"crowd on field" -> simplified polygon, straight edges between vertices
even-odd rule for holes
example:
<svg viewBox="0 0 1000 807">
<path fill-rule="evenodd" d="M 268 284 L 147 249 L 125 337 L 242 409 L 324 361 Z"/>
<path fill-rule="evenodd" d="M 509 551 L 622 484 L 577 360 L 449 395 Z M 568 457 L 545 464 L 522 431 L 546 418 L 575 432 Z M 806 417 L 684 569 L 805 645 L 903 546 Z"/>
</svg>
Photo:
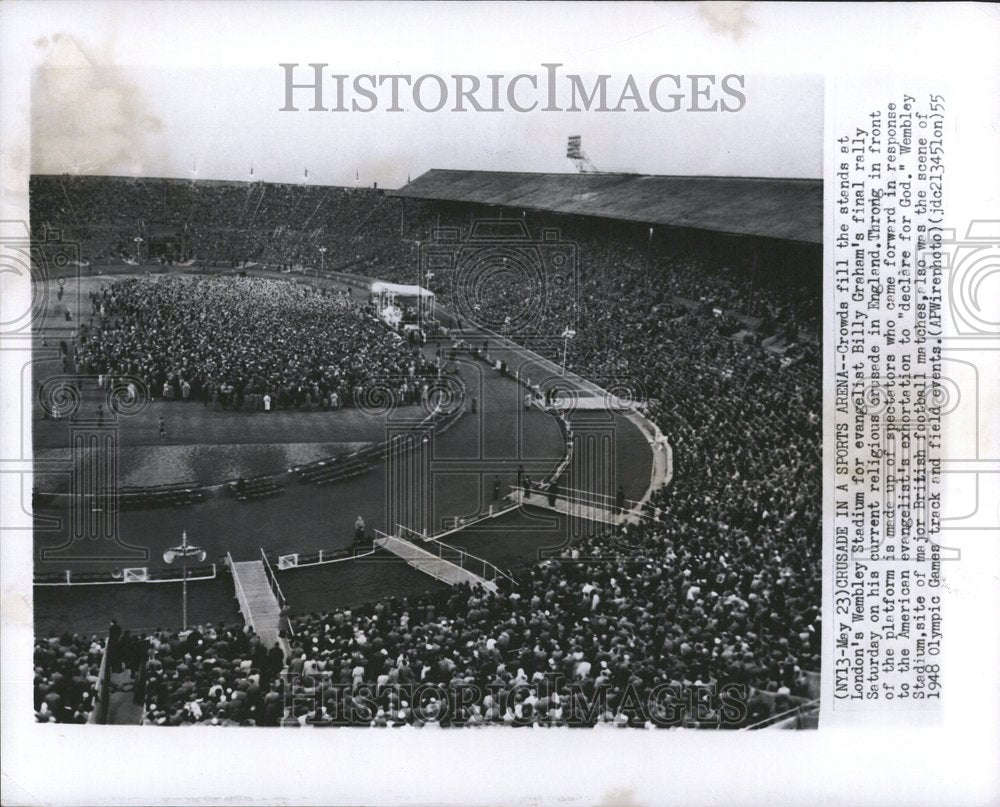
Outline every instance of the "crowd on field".
<svg viewBox="0 0 1000 807">
<path fill-rule="evenodd" d="M 428 380 L 439 370 L 418 351 L 380 324 L 348 294 L 332 293 L 305 285 L 255 277 L 156 276 L 112 282 L 90 296 L 96 326 L 84 328 L 73 358 L 78 369 L 108 379 L 123 377 L 139 378 L 154 398 L 199 402 L 216 407 L 270 411 L 289 407 L 332 408 L 354 405 L 366 386 L 376 380 L 398 391 L 404 403 L 418 403 Z"/>
</svg>

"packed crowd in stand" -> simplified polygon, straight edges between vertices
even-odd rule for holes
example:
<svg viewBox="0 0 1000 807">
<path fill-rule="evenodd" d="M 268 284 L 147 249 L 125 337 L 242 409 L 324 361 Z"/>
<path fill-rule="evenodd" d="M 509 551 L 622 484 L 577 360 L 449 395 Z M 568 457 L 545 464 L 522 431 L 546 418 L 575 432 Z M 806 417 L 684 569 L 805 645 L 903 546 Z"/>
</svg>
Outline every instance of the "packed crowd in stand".
<svg viewBox="0 0 1000 807">
<path fill-rule="evenodd" d="M 258 262 L 283 265 L 320 263 L 319 245 L 330 249 L 330 265 L 360 260 L 366 234 L 391 231 L 398 222 L 398 211 L 378 189 L 247 182 L 198 182 L 164 179 L 54 175 L 32 177 L 30 187 L 31 219 L 38 238 L 46 228 L 58 231 L 61 238 L 79 245 L 83 261 L 98 264 L 160 259 L 173 262 L 195 261 L 210 265 Z"/>
<path fill-rule="evenodd" d="M 146 694 L 147 722 L 156 725 L 248 725 L 277 726 L 283 713 L 283 705 L 280 674 L 285 662 L 283 650 L 277 644 L 267 648 L 252 630 L 225 626 L 201 626 L 182 631 L 157 630 L 150 637 L 151 652 L 147 667 Z"/>
<path fill-rule="evenodd" d="M 424 282 L 415 269 L 419 251 L 435 241 L 435 229 L 455 226 L 467 233 L 473 217 L 494 218 L 497 211 L 409 199 L 404 202 L 377 189 L 246 182 L 192 182 L 184 180 L 63 176 L 31 177 L 31 217 L 38 239 L 47 228 L 58 231 L 62 240 L 79 244 L 84 263 L 95 264 L 157 260 L 233 266 L 247 262 L 285 268 L 296 266 L 343 270 L 403 283 Z M 542 226 L 559 228 L 562 238 L 577 244 L 580 276 L 584 283 L 600 286 L 607 277 L 627 277 L 631 283 L 650 285 L 647 302 L 675 296 L 764 318 L 767 322 L 803 326 L 818 332 L 820 292 L 815 275 L 793 265 L 786 271 L 772 271 L 770 258 L 761 260 L 755 270 L 746 252 L 712 257 L 704 242 L 661 230 L 650 240 L 645 226 L 617 224 L 614 231 L 573 218 L 533 213 L 522 217 L 534 239 Z M 508 289 L 513 312 L 522 311 L 523 286 Z M 434 285 L 444 303 L 452 296 L 447 277 L 439 277 Z M 490 294 L 494 303 L 508 292 L 495 290 Z M 547 296 L 571 292 L 548 287 Z"/>
<path fill-rule="evenodd" d="M 564 311 L 575 303 L 575 336 L 569 346 L 569 367 L 582 376 L 623 385 L 648 402 L 647 416 L 663 430 L 674 451 L 674 482 L 655 495 L 641 523 L 575 546 L 564 561 L 530 566 L 517 572 L 515 589 L 493 596 L 461 590 L 411 603 L 386 601 L 353 612 L 316 615 L 300 620 L 299 634 L 319 640 L 303 644 L 307 661 L 369 687 L 402 679 L 448 685 L 459 681 L 502 694 L 473 702 L 455 721 L 572 724 L 593 705 L 593 692 L 603 691 L 611 704 L 601 720 L 622 723 L 622 705 L 668 684 L 678 693 L 667 711 L 684 725 L 748 725 L 803 701 L 820 663 L 821 380 L 818 345 L 799 341 L 799 330 L 818 324 L 818 289 L 807 284 L 751 289 L 731 270 L 716 268 L 694 248 L 663 249 L 649 258 L 628 243 L 590 241 L 579 233 L 579 287 L 568 291 Z M 560 294 L 560 288 L 535 289 L 500 271 L 513 288 L 482 303 L 511 306 L 510 314 L 543 310 L 541 294 Z M 719 695 L 729 683 L 744 688 L 746 711 L 728 716 Z M 399 722 L 400 700 L 388 686 L 377 705 L 389 723 Z M 776 331 L 788 337 L 782 356 L 761 349 L 760 338 Z M 762 321 L 756 327 L 712 309 L 752 309 Z M 534 321 L 534 333 L 560 334 L 565 320 Z M 559 362 L 560 340 L 538 341 L 535 347 Z M 562 688 L 553 691 L 543 674 L 560 673 Z M 448 278 L 438 278 L 441 300 L 447 304 Z M 402 721 L 421 722 L 410 702 Z"/>
<path fill-rule="evenodd" d="M 526 331 L 530 334 L 561 332 L 566 312 L 610 312 L 626 319 L 661 304 L 682 299 L 705 311 L 717 309 L 761 320 L 755 325 L 768 336 L 782 326 L 819 333 L 821 289 L 817 273 L 795 264 L 790 272 L 777 271 L 764 259 L 755 270 L 747 245 L 738 241 L 722 251 L 709 239 L 691 234 L 662 231 L 650 242 L 647 228 L 617 223 L 618 231 L 609 235 L 604 225 L 572 218 L 536 214 L 522 219 L 533 243 L 540 243 L 544 228 L 557 228 L 561 241 L 575 246 L 573 265 L 566 263 L 568 282 L 532 283 L 530 273 L 511 271 L 513 264 L 499 260 L 490 283 L 480 283 L 490 294 L 482 299 L 482 306 L 501 309 L 488 312 L 493 323 L 509 315 L 516 321 L 528 309 L 564 318 L 555 322 L 535 321 Z M 435 230 L 449 226 L 467 234 L 471 219 L 469 215 L 449 217 L 432 208 L 417 208 L 409 214 L 412 222 L 405 241 L 395 238 L 396 252 L 391 257 L 385 251 L 377 263 L 381 277 L 399 282 L 418 282 L 413 272 L 415 245 L 433 244 Z M 451 282 L 452 278 L 440 270 L 430 283 L 444 304 L 467 309 L 470 296 Z M 801 256 L 800 248 L 781 259 L 790 264 Z M 631 299 L 622 302 L 614 297 L 623 289 L 630 291 Z"/>
<path fill-rule="evenodd" d="M 640 522 L 572 546 L 561 559 L 517 569 L 514 583 L 494 595 L 464 587 L 416 598 L 389 598 L 355 609 L 299 617 L 287 682 L 300 708 L 280 717 L 284 724 L 471 725 L 490 723 L 545 726 L 590 725 L 743 727 L 805 702 L 820 661 L 820 392 L 818 354 L 808 347 L 790 361 L 732 339 L 714 316 L 697 314 L 671 306 L 630 323 L 610 315 L 588 325 L 577 353 L 587 375 L 623 374 L 639 383 L 650 402 L 648 414 L 664 431 L 674 450 L 674 482 L 655 495 Z M 622 348 L 611 355 L 601 345 L 611 339 Z M 666 356 L 662 344 L 677 348 Z"/>
<path fill-rule="evenodd" d="M 810 693 L 810 672 L 819 671 L 821 632 L 820 385 L 818 352 L 808 346 L 782 359 L 732 339 L 722 321 L 678 305 L 645 312 L 622 288 L 621 305 L 635 304 L 631 321 L 610 308 L 578 330 L 577 371 L 586 377 L 627 379 L 649 402 L 648 415 L 664 431 L 673 448 L 674 482 L 655 495 L 640 522 L 573 546 L 561 560 L 529 565 L 515 573 L 516 584 L 496 595 L 462 589 L 410 601 L 389 599 L 358 609 L 304 617 L 297 624 L 303 663 L 332 675 L 334 681 L 376 689 L 375 713 L 390 724 L 424 722 L 425 704 L 405 706 L 393 683 L 425 683 L 447 688 L 467 686 L 480 695 L 458 710 L 438 694 L 438 709 L 456 723 L 504 722 L 517 724 L 560 725 L 600 722 L 631 725 L 749 725 L 804 701 Z M 727 686 L 738 686 L 744 709 L 728 713 L 724 695 Z M 635 699 L 647 706 L 630 715 L 624 707 Z M 671 694 L 665 702 L 654 695 L 665 687 Z"/>
<path fill-rule="evenodd" d="M 36 721 L 46 723 L 86 723 L 95 703 L 95 698 L 105 641 L 96 636 L 88 637 L 65 633 L 58 637 L 36 638 L 33 657 L 34 671 L 34 706 Z"/>
<path fill-rule="evenodd" d="M 479 301 L 494 322 L 535 312 L 524 334 L 557 337 L 531 346 L 561 364 L 564 328 L 574 326 L 566 363 L 573 372 L 607 386 L 630 388 L 673 447 L 673 484 L 655 493 L 640 522 L 576 544 L 561 558 L 515 570 L 515 582 L 494 595 L 463 587 L 415 598 L 387 598 L 356 609 L 299 616 L 288 662 L 288 684 L 242 630 L 219 628 L 191 636 L 161 635 L 153 645 L 158 671 L 148 697 L 154 723 L 226 722 L 283 725 L 336 723 L 345 710 L 364 725 L 511 723 L 515 725 L 748 725 L 800 702 L 809 694 L 809 673 L 820 669 L 821 368 L 817 337 L 820 320 L 818 266 L 783 272 L 759 266 L 736 248 L 722 257 L 697 240 L 646 240 L 644 226 L 595 236 L 598 226 L 566 221 L 563 235 L 577 244 L 578 270 L 574 284 L 534 286 L 500 269 Z M 336 327 L 354 315 L 350 301 L 298 289 L 294 314 L 257 305 L 251 282 L 229 277 L 212 281 L 130 281 L 105 290 L 95 304 L 109 314 L 102 333 L 84 339 L 79 357 L 100 372 L 141 374 L 159 391 L 176 384 L 241 385 L 245 391 L 318 388 L 315 398 L 371 372 L 372 363 L 408 377 L 431 371 L 384 332 Z M 263 247 L 234 234 L 245 258 L 320 265 L 316 245 L 328 245 L 324 265 L 398 282 L 416 282 L 416 254 L 438 225 L 469 223 L 468 209 L 411 202 L 402 239 L 398 211 L 380 194 L 316 188 L 209 186 L 202 192 L 168 187 L 162 204 L 195 245 L 200 237 L 169 199 L 176 192 L 198 200 L 226 194 L 231 207 L 204 221 L 220 233 L 235 219 L 273 226 Z M 460 302 L 446 270 L 426 281 L 445 306 Z M 324 706 L 283 710 L 284 686 Z M 220 308 L 233 312 L 224 329 L 207 318 Z M 742 687 L 736 712 L 724 695 L 728 686 Z M 773 334 L 783 338 L 779 350 L 766 350 L 760 342 Z M 74 210 L 87 209 L 88 200 L 65 193 Z M 121 227 L 121 216 L 109 211 L 98 220 Z M 624 707 L 635 699 L 645 706 L 635 716 Z M 531 227 L 560 219 L 525 219 Z"/>
<path fill-rule="evenodd" d="M 358 389 L 373 379 L 388 379 L 404 391 L 405 402 L 416 403 L 425 377 L 437 374 L 432 364 L 379 324 L 346 294 L 332 294 L 307 286 L 267 279 L 240 277 L 155 277 L 114 282 L 91 294 L 91 304 L 100 324 L 86 330 L 75 354 L 76 365 L 84 371 L 108 378 L 127 376 L 139 378 L 156 398 L 200 401 L 207 405 L 268 411 L 293 406 L 338 408 L 352 403 L 359 394 Z"/>
</svg>

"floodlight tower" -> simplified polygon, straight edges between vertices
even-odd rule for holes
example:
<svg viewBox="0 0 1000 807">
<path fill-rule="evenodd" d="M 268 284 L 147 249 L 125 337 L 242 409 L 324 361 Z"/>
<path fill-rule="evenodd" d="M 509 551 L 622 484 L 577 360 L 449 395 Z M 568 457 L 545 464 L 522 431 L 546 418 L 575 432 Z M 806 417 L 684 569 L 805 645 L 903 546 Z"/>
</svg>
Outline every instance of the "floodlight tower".
<svg viewBox="0 0 1000 807">
<path fill-rule="evenodd" d="M 568 139 L 566 157 L 573 161 L 579 173 L 599 173 L 597 168 L 582 149 L 582 137 L 579 135 L 571 135 Z"/>
</svg>

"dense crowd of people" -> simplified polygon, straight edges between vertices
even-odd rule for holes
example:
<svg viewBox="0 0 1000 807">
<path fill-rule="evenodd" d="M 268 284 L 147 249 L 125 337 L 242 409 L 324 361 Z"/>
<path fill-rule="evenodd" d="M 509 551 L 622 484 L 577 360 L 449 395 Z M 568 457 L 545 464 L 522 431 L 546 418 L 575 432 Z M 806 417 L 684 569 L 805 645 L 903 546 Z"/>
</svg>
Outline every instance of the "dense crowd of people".
<svg viewBox="0 0 1000 807">
<path fill-rule="evenodd" d="M 31 219 L 38 235 L 48 228 L 58 231 L 62 240 L 79 244 L 84 262 L 91 264 L 160 260 L 234 266 L 253 263 L 285 268 L 295 266 L 347 271 L 403 283 L 424 282 L 418 273 L 419 252 L 435 242 L 435 229 L 455 226 L 467 234 L 473 218 L 495 218 L 495 210 L 470 210 L 469 206 L 390 197 L 378 189 L 253 182 L 192 182 L 187 180 L 64 176 L 32 176 L 30 188 Z M 576 244 L 580 278 L 599 287 L 608 277 L 622 277 L 647 287 L 647 305 L 675 296 L 758 317 L 782 325 L 790 323 L 819 332 L 821 293 L 815 273 L 800 271 L 792 257 L 775 270 L 772 252 L 755 265 L 747 250 L 738 248 L 717 256 L 698 238 L 682 240 L 663 230 L 650 239 L 645 226 L 618 224 L 616 234 L 577 218 L 521 213 L 534 241 L 541 226 L 559 228 L 562 238 Z M 509 289 L 500 278 L 485 302 L 507 307 L 516 314 L 523 311 L 525 284 L 512 277 Z M 439 277 L 434 284 L 442 302 L 457 302 L 448 277 Z M 574 291 L 547 288 L 544 303 Z"/>
<path fill-rule="evenodd" d="M 44 723 L 86 723 L 94 707 L 100 668 L 106 642 L 96 636 L 83 636 L 65 633 L 57 637 L 36 638 L 33 655 L 34 675 L 34 707 L 36 721 Z"/>
<path fill-rule="evenodd" d="M 200 626 L 181 631 L 156 630 L 150 637 L 151 650 L 146 670 L 146 723 L 158 725 L 248 725 L 277 726 L 283 713 L 282 682 L 280 675 L 285 663 L 284 653 L 279 645 L 265 646 L 253 629 L 219 626 Z"/>
<path fill-rule="evenodd" d="M 267 411 L 295 406 L 336 408 L 352 405 L 365 385 L 374 379 L 391 381 L 411 403 L 416 402 L 426 378 L 438 372 L 432 363 L 376 321 L 347 294 L 334 294 L 308 286 L 254 277 L 187 277 L 155 276 L 112 283 L 91 294 L 91 306 L 100 323 L 86 330 L 74 352 L 77 368 L 107 378 L 129 376 L 141 379 L 155 398 L 202 402 L 207 405 Z"/>
<path fill-rule="evenodd" d="M 30 178 L 31 218 L 37 237 L 47 228 L 58 231 L 62 240 L 79 244 L 83 261 L 94 264 L 160 260 L 214 265 L 253 262 L 281 265 L 303 264 L 319 266 L 323 260 L 318 248 L 327 247 L 329 266 L 360 261 L 366 239 L 372 232 L 390 232 L 398 222 L 398 209 L 378 189 L 253 182 L 223 182 L 141 178 L 49 175 Z"/>
<path fill-rule="evenodd" d="M 297 625 L 306 658 L 344 683 L 349 668 L 353 685 L 381 691 L 375 705 L 392 723 L 423 721 L 422 709 L 402 708 L 393 682 L 434 684 L 431 692 L 462 685 L 481 695 L 456 709 L 454 693 L 438 705 L 457 723 L 505 722 L 517 725 L 573 725 L 594 723 L 736 727 L 751 724 L 801 703 L 810 695 L 810 674 L 819 671 L 821 649 L 820 360 L 813 350 L 786 361 L 718 333 L 717 321 L 679 308 L 668 315 L 627 323 L 598 322 L 580 349 L 581 373 L 638 379 L 650 401 L 649 415 L 663 429 L 673 449 L 674 477 L 671 486 L 655 494 L 640 523 L 573 545 L 561 560 L 529 565 L 515 573 L 516 584 L 495 595 L 461 589 L 412 601 L 388 599 L 362 609 L 303 617 Z M 594 333 L 621 346 L 609 353 Z M 677 353 L 663 354 L 662 344 L 676 345 Z M 630 713 L 625 704 L 641 704 Z"/>
<path fill-rule="evenodd" d="M 638 716 L 622 716 L 622 705 L 666 686 L 674 695 L 667 711 L 681 725 L 747 725 L 802 702 L 820 665 L 821 379 L 819 345 L 799 337 L 800 330 L 818 327 L 819 291 L 815 281 L 751 287 L 745 275 L 718 265 L 681 245 L 648 254 L 629 241 L 589 242 L 580 234 L 578 287 L 532 287 L 514 274 L 498 271 L 493 285 L 511 287 L 481 300 L 497 308 L 492 319 L 538 311 L 533 333 L 558 335 L 570 318 L 550 319 L 541 296 L 565 294 L 563 312 L 572 311 L 576 334 L 568 346 L 568 364 L 579 375 L 633 390 L 673 447 L 674 477 L 671 486 L 655 494 L 642 523 L 574 546 L 562 561 L 530 566 L 517 572 L 514 589 L 494 596 L 460 590 L 414 603 L 386 601 L 352 612 L 317 615 L 300 620 L 299 634 L 318 638 L 305 655 L 343 683 L 349 666 L 354 684 L 370 688 L 403 679 L 449 687 L 460 681 L 487 695 L 453 714 L 455 721 L 574 725 L 581 714 L 592 716 L 594 691 L 608 695 L 606 722 L 644 723 Z M 384 687 L 376 709 L 391 716 L 402 702 L 392 687 Z M 729 714 L 723 695 L 727 686 L 739 686 L 744 708 Z M 533 341 L 534 348 L 561 362 L 561 339 Z M 786 336 L 782 352 L 773 354 L 760 347 L 761 338 L 776 332 Z M 646 723 L 661 724 L 663 703 L 643 711 Z M 441 302 L 450 303 L 448 277 L 434 278 Z M 542 680 L 546 673 L 561 673 L 561 690 Z M 402 721 L 421 722 L 411 699 Z M 756 326 L 733 315 L 752 311 L 760 318 Z"/>
<path fill-rule="evenodd" d="M 819 666 L 821 627 L 821 362 L 818 343 L 820 292 L 818 267 L 786 272 L 756 265 L 736 248 L 722 257 L 696 240 L 652 241 L 641 227 L 597 236 L 593 224 L 570 222 L 562 234 L 577 246 L 573 283 L 534 285 L 501 264 L 471 299 L 445 267 L 426 280 L 441 302 L 482 323 L 531 322 L 521 334 L 553 336 L 530 345 L 577 373 L 607 387 L 632 390 L 673 448 L 673 482 L 654 494 L 640 522 L 575 544 L 560 559 L 526 565 L 496 594 L 463 587 L 411 599 L 389 597 L 355 609 L 299 616 L 285 677 L 276 675 L 276 658 L 240 630 L 222 628 L 158 636 L 153 655 L 159 666 L 150 680 L 149 712 L 153 723 L 334 724 L 341 720 L 379 726 L 434 724 L 745 726 L 802 701 Z M 100 330 L 82 339 L 78 358 L 101 373 L 138 374 L 167 397 L 239 386 L 242 395 L 268 392 L 285 406 L 303 394 L 326 400 L 372 374 L 416 378 L 435 369 L 363 318 L 349 300 L 289 285 L 278 307 L 254 280 L 229 277 L 212 280 L 170 279 L 128 281 L 106 289 L 92 302 L 105 313 Z M 321 245 L 326 266 L 400 282 L 415 282 L 418 252 L 439 225 L 467 225 L 468 210 L 409 201 L 404 233 L 385 196 L 332 189 L 222 185 L 197 192 L 168 186 L 162 204 L 177 213 L 169 194 L 228 199 L 228 212 L 205 213 L 203 235 L 183 216 L 170 220 L 209 241 L 228 228 L 227 216 L 267 233 L 264 247 L 230 227 L 242 255 L 319 266 Z M 101 226 L 123 226 L 119 215 L 111 211 L 96 217 Z M 760 343 L 771 334 L 782 338 L 774 352 Z M 74 211 L 89 202 L 64 193 Z M 576 336 L 559 338 L 569 324 Z"/>
</svg>

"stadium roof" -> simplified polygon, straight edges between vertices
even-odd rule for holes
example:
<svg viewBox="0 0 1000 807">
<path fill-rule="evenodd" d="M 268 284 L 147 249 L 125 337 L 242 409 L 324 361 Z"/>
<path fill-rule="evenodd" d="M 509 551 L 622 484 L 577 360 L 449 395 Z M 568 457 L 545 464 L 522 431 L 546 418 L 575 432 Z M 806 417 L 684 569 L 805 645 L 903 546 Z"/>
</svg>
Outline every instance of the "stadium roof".
<svg viewBox="0 0 1000 807">
<path fill-rule="evenodd" d="M 822 244 L 823 180 L 606 174 L 525 173 L 431 169 L 393 194 L 404 197 L 464 202 L 531 209 L 697 229 L 739 235 L 755 236 Z"/>
</svg>

